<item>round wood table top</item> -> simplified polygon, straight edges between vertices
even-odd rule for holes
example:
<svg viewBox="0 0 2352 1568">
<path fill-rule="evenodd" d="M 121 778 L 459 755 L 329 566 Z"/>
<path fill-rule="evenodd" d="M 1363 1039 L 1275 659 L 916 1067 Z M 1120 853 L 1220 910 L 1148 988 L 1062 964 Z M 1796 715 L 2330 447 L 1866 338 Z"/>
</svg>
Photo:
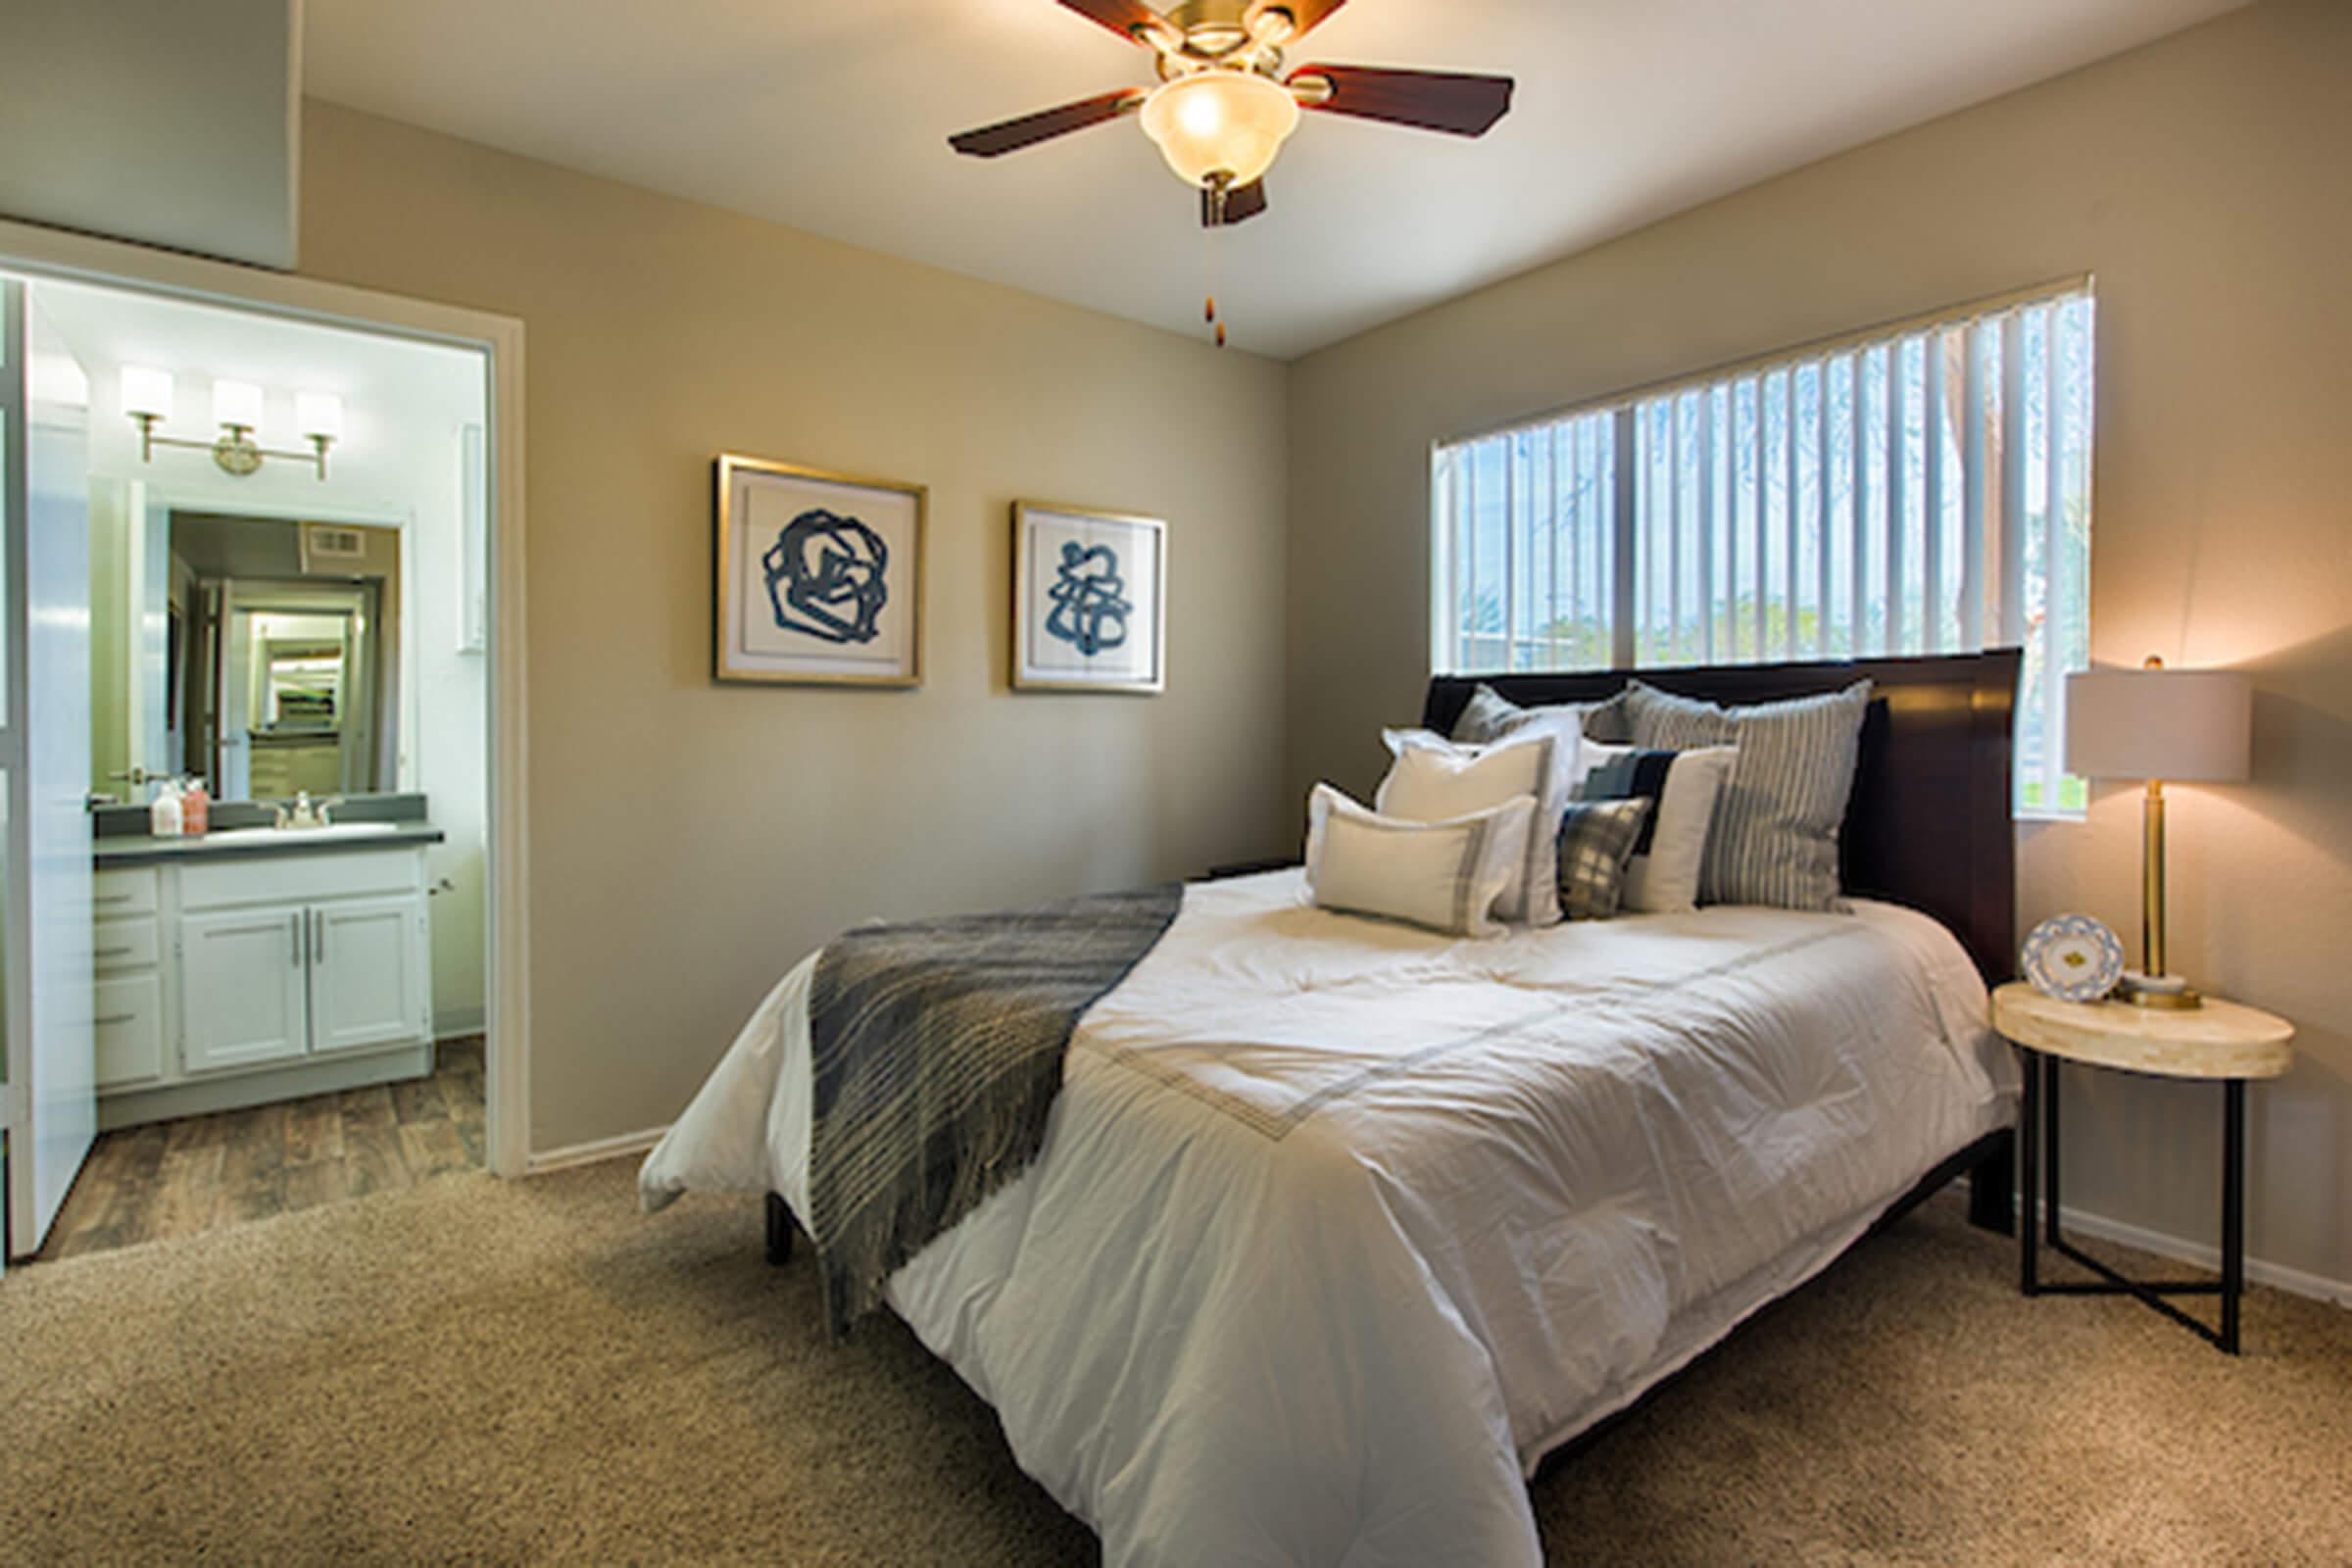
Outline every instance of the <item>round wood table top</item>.
<svg viewBox="0 0 2352 1568">
<path fill-rule="evenodd" d="M 2293 1024 L 2259 1009 L 2209 997 L 2199 1008 L 2175 1010 L 2139 1007 L 2125 1002 L 2070 1003 L 2051 998 L 2022 982 L 2011 982 L 1993 992 L 1993 1025 L 2006 1038 L 2027 1048 L 2077 1061 L 2171 1077 L 2213 1080 L 2270 1078 L 2284 1074 L 2292 1064 Z"/>
</svg>

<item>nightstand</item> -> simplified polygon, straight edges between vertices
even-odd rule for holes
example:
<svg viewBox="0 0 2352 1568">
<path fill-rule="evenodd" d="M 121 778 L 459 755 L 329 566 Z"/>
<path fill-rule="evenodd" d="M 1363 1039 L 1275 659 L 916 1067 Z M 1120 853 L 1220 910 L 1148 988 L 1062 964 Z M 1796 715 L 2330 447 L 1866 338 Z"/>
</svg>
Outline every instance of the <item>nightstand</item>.
<svg viewBox="0 0 2352 1568">
<path fill-rule="evenodd" d="M 2248 1080 L 2278 1077 L 2291 1066 L 2293 1025 L 2267 1012 L 2211 998 L 2195 1010 L 2148 1009 L 2118 1002 L 2076 1004 L 2054 1000 L 2022 983 L 2010 983 L 1993 995 L 1993 1026 L 2019 1049 L 2025 1071 L 2020 1132 L 2023 1201 L 2020 1227 L 2022 1292 L 2034 1295 L 2131 1295 L 2230 1353 L 2238 1354 L 2244 1257 L 2245 1090 Z M 2059 1070 L 2061 1061 L 2168 1078 L 2219 1082 L 2224 1090 L 2221 1278 L 2217 1281 L 2134 1282 L 2069 1244 L 2061 1233 Z M 2093 1281 L 2047 1282 L 2039 1278 L 2039 1211 L 2045 1202 L 2049 1248 L 2099 1276 Z M 2219 1296 L 2220 1324 L 2213 1327 L 2180 1310 L 2167 1298 L 2190 1295 Z"/>
</svg>

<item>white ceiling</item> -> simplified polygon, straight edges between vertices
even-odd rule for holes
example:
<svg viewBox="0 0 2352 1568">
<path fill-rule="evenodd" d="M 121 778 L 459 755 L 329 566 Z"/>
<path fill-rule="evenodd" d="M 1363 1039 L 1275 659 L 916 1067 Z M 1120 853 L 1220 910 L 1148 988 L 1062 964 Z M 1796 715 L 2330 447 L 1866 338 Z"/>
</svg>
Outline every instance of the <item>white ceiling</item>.
<svg viewBox="0 0 2352 1568">
<path fill-rule="evenodd" d="M 1131 120 L 991 162 L 956 157 L 945 144 L 953 132 L 1151 78 L 1148 54 L 1048 0 L 309 0 L 305 82 L 311 94 L 491 145 L 1173 329 L 1198 332 L 1211 260 L 1196 205 Z M 1511 73 L 1519 82 L 1513 113 L 1481 142 L 1310 114 L 1268 177 L 1271 211 L 1219 239 L 1219 290 L 1238 347 L 1288 359 L 1817 159 L 2118 52 L 2234 8 L 2245 0 L 1353 0 L 1295 51 L 1291 60 Z"/>
</svg>

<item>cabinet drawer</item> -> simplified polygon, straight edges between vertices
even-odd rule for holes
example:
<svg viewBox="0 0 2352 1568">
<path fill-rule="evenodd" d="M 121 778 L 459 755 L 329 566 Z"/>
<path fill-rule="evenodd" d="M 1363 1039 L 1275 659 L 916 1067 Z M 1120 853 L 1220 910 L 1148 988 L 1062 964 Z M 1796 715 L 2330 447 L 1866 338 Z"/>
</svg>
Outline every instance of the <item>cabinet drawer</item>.
<svg viewBox="0 0 2352 1568">
<path fill-rule="evenodd" d="M 94 985 L 96 1082 L 101 1091 L 153 1081 L 164 1074 L 165 1037 L 161 976 L 157 972 L 98 980 Z"/>
<path fill-rule="evenodd" d="M 160 949 L 159 921 L 154 915 L 100 920 L 94 928 L 93 962 L 100 972 L 151 967 L 158 963 Z"/>
<path fill-rule="evenodd" d="M 261 904 L 285 905 L 319 899 L 390 895 L 422 889 L 422 851 L 414 847 L 303 856 L 273 856 L 212 865 L 185 865 L 179 872 L 181 909 L 231 907 Z"/>
<path fill-rule="evenodd" d="M 159 908 L 159 872 L 154 866 L 101 870 L 94 872 L 92 899 L 94 914 L 101 917 L 137 914 L 154 914 Z"/>
</svg>

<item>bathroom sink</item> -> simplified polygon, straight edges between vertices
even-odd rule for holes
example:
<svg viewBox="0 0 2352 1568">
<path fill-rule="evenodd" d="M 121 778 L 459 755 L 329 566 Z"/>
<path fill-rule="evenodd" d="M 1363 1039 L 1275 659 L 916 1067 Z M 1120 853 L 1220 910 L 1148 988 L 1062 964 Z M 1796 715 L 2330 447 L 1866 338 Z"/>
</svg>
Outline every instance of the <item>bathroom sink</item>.
<svg viewBox="0 0 2352 1568">
<path fill-rule="evenodd" d="M 313 840 L 357 837 L 395 832 L 405 824 L 386 821 L 358 821 L 304 828 L 290 827 L 259 826 L 211 831 L 202 837 L 208 843 L 229 843 L 282 840 Z"/>
</svg>

